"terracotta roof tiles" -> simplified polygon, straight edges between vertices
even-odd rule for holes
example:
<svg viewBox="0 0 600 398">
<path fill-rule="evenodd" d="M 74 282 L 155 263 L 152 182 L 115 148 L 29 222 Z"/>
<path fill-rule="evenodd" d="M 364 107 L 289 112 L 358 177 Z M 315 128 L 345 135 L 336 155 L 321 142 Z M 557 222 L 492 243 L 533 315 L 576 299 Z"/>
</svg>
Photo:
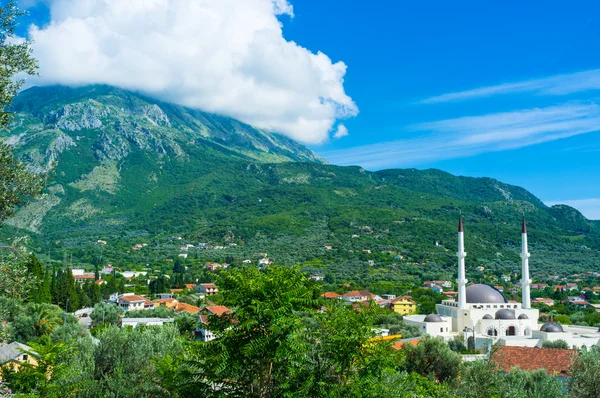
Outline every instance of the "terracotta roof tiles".
<svg viewBox="0 0 600 398">
<path fill-rule="evenodd" d="M 539 369 L 543 369 L 550 375 L 565 376 L 573 358 L 579 353 L 575 350 L 539 348 L 504 346 L 499 346 L 497 351 L 493 352 L 489 362 L 497 364 L 500 370 L 507 372 L 516 367 L 524 370 L 531 371 Z"/>
</svg>

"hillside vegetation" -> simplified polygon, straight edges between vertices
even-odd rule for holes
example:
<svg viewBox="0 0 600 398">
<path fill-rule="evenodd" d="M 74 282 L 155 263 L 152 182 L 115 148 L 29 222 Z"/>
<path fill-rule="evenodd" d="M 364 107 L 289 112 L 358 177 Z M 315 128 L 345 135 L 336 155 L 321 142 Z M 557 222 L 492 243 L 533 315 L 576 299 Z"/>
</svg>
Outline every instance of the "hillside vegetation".
<svg viewBox="0 0 600 398">
<path fill-rule="evenodd" d="M 378 274 L 381 280 L 394 267 L 422 267 L 419 273 L 453 273 L 456 221 L 460 211 L 464 214 L 467 234 L 468 268 L 480 265 L 516 268 L 520 239 L 520 220 L 524 214 L 528 220 L 532 257 L 537 270 L 570 269 L 591 270 L 598 266 L 600 243 L 599 223 L 585 219 L 577 210 L 564 205 L 548 207 L 527 190 L 488 178 L 459 177 L 437 170 L 386 170 L 371 172 L 358 167 L 341 167 L 327 164 L 307 148 L 283 136 L 262 131 L 232 119 L 155 101 L 131 92 L 101 85 L 74 89 L 62 87 L 33 88 L 21 93 L 14 103 L 16 118 L 6 138 L 32 170 L 54 170 L 44 196 L 21 209 L 3 228 L 5 235 L 32 234 L 37 251 L 58 260 L 66 253 L 75 254 L 75 261 L 92 263 L 98 255 L 97 239 L 109 242 L 102 252 L 105 260 L 131 264 L 156 261 L 175 255 L 179 243 L 168 238 L 178 236 L 192 243 L 205 242 L 228 247 L 218 253 L 209 251 L 200 256 L 207 259 L 242 258 L 264 251 L 281 264 L 317 261 L 315 270 L 325 265 L 341 274 L 349 272 L 343 264 L 352 263 L 353 273 Z M 133 243 L 150 243 L 146 251 L 132 252 L 127 250 Z M 386 270 L 364 269 L 365 261 L 372 258 Z M 389 251 L 390 256 L 374 256 L 382 251 Z"/>
</svg>

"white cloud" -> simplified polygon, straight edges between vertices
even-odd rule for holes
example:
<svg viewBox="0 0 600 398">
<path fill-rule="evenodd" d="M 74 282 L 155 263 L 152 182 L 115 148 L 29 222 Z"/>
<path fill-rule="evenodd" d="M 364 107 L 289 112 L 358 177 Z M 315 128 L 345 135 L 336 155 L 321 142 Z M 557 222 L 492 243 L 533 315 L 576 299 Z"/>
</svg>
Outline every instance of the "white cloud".
<svg viewBox="0 0 600 398">
<path fill-rule="evenodd" d="M 481 116 L 464 117 L 420 124 L 410 127 L 413 137 L 396 141 L 319 153 L 331 163 L 344 165 L 357 164 L 366 168 L 377 169 L 387 167 L 406 167 L 439 160 L 458 158 L 489 152 L 519 148 L 600 130 L 600 106 L 596 104 L 580 104 L 575 103 L 558 106 L 489 114 Z"/>
<path fill-rule="evenodd" d="M 348 130 L 343 124 L 339 124 L 337 129 L 333 137 L 337 139 L 348 136 L 349 134 Z"/>
<path fill-rule="evenodd" d="M 578 210 L 587 218 L 591 220 L 600 220 L 600 198 L 591 198 L 589 199 L 566 200 L 560 201 L 552 201 L 546 202 L 546 205 L 551 206 L 559 204 L 564 204 L 572 207 Z"/>
<path fill-rule="evenodd" d="M 559 75 L 538 79 L 534 79 L 513 83 L 508 83 L 490 86 L 469 90 L 454 92 L 428 98 L 419 102 L 425 104 L 443 103 L 468 100 L 472 99 L 489 97 L 497 95 L 521 93 L 531 93 L 543 95 L 565 95 L 580 92 L 596 90 L 600 90 L 600 69 L 597 69 L 575 73 Z"/>
<path fill-rule="evenodd" d="M 261 128 L 280 132 L 305 143 L 319 143 L 327 139 L 332 128 L 338 119 L 357 115 L 358 109 L 343 87 L 346 65 L 342 62 L 333 63 L 328 56 L 320 52 L 314 53 L 283 37 L 281 24 L 276 15 L 293 15 L 292 5 L 285 0 L 54 0 L 51 4 L 51 23 L 43 28 L 31 27 L 30 33 L 34 41 L 34 54 L 40 62 L 40 78 L 29 81 L 34 84 L 64 84 L 69 85 L 108 84 L 139 91 L 166 101 L 231 116 Z"/>
</svg>

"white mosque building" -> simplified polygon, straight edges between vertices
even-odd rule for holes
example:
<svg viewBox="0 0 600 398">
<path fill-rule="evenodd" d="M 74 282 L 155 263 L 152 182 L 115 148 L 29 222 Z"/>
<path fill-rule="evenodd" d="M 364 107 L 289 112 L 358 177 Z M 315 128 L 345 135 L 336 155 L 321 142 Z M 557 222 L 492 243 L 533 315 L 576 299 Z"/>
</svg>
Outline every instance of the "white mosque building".
<svg viewBox="0 0 600 398">
<path fill-rule="evenodd" d="M 522 303 L 509 302 L 500 291 L 491 286 L 483 284 L 473 284 L 468 286 L 465 269 L 464 230 L 461 216 L 458 228 L 458 280 L 458 300 L 445 300 L 435 306 L 437 314 L 421 315 L 411 315 L 403 317 L 406 323 L 418 326 L 424 334 L 449 339 L 462 335 L 467 342 L 471 338 L 477 348 L 482 348 L 495 343 L 503 345 L 518 346 L 541 347 L 544 341 L 564 340 L 571 346 L 577 347 L 597 345 L 600 339 L 599 331 L 594 328 L 577 326 L 565 327 L 555 322 L 548 322 L 544 324 L 538 324 L 539 310 L 531 308 L 530 291 L 531 280 L 529 276 L 529 258 L 526 223 L 524 219 L 522 226 L 522 278 L 521 282 L 522 294 Z"/>
</svg>

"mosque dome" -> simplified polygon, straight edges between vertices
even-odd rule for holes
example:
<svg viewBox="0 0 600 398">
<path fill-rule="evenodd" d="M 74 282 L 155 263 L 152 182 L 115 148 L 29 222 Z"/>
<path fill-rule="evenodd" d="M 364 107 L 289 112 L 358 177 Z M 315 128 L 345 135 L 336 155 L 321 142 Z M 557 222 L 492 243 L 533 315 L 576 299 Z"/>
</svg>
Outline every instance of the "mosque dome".
<svg viewBox="0 0 600 398">
<path fill-rule="evenodd" d="M 516 319 L 515 314 L 513 311 L 506 309 L 501 309 L 497 311 L 495 315 L 495 319 L 502 320 L 512 320 Z"/>
<path fill-rule="evenodd" d="M 429 314 L 424 318 L 424 322 L 444 322 L 442 318 L 439 315 L 435 314 Z"/>
<path fill-rule="evenodd" d="M 491 286 L 483 284 L 474 284 L 466 288 L 466 303 L 491 303 L 495 304 L 502 303 L 507 303 L 507 301 L 500 291 Z"/>
<path fill-rule="evenodd" d="M 485 314 L 487 315 L 484 315 L 482 319 L 493 319 L 493 317 L 489 314 Z"/>
<path fill-rule="evenodd" d="M 518 319 L 529 319 L 527 315 L 526 314 L 522 314 L 518 316 Z"/>
<path fill-rule="evenodd" d="M 559 323 L 550 321 L 551 322 L 548 322 L 544 323 L 540 329 L 540 331 L 550 333 L 563 333 L 564 331 L 562 327 Z"/>
</svg>

